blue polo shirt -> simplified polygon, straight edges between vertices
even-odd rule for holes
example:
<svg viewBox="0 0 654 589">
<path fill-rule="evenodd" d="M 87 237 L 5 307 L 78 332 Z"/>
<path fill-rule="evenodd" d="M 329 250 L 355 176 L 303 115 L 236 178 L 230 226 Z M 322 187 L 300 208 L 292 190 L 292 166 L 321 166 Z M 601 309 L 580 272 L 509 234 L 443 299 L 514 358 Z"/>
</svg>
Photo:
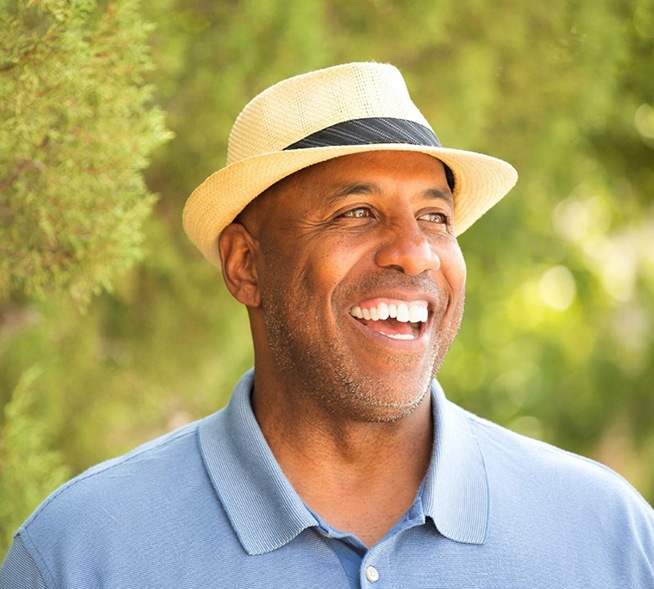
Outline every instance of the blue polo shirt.
<svg viewBox="0 0 654 589">
<path fill-rule="evenodd" d="M 226 409 L 91 469 L 54 492 L 19 529 L 0 573 L 0 589 L 72 589 L 309 588 L 568 589 L 607 588 L 654 589 L 654 511 L 627 482 L 602 465 L 510 432 L 474 416 L 446 400 L 437 382 L 432 387 L 435 438 L 431 464 L 414 506 L 381 541 L 369 548 L 345 531 L 335 530 L 305 506 L 275 461 L 249 405 L 254 373 L 249 372 L 240 380 Z"/>
</svg>

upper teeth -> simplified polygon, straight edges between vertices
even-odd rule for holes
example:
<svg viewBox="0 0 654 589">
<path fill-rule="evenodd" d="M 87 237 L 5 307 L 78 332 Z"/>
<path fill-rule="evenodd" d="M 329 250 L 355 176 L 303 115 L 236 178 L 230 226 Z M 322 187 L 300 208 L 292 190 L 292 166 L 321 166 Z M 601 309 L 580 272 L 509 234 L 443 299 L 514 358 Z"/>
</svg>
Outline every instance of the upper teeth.
<svg viewBox="0 0 654 589">
<path fill-rule="evenodd" d="M 389 318 L 393 318 L 400 322 L 408 322 L 415 323 L 428 321 L 428 309 L 425 303 L 408 303 L 388 304 L 381 301 L 377 306 L 365 308 L 356 305 L 350 310 L 350 314 L 355 318 L 375 321 L 380 320 L 385 320 Z"/>
</svg>

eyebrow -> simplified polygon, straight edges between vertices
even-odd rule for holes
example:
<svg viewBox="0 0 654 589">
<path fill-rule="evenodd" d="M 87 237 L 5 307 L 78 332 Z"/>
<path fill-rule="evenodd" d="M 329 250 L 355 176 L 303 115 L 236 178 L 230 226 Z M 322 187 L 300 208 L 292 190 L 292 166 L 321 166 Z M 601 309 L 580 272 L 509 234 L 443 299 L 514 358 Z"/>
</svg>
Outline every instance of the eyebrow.
<svg viewBox="0 0 654 589">
<path fill-rule="evenodd" d="M 325 201 L 327 205 L 336 205 L 342 200 L 350 196 L 360 194 L 379 194 L 383 191 L 376 183 L 352 183 L 343 185 L 327 195 Z M 453 205 L 454 199 L 453 194 L 449 189 L 445 190 L 434 187 L 425 190 L 423 194 L 430 198 L 444 200 Z"/>
<path fill-rule="evenodd" d="M 359 194 L 375 194 L 381 192 L 380 188 L 374 183 L 353 183 L 340 186 L 336 189 L 326 195 L 326 203 L 330 205 L 336 204 L 349 196 Z"/>
<path fill-rule="evenodd" d="M 446 201 L 452 205 L 454 201 L 454 197 L 452 191 L 448 189 L 444 190 L 437 188 L 432 188 L 425 191 L 426 196 L 437 199 L 441 199 Z"/>
</svg>

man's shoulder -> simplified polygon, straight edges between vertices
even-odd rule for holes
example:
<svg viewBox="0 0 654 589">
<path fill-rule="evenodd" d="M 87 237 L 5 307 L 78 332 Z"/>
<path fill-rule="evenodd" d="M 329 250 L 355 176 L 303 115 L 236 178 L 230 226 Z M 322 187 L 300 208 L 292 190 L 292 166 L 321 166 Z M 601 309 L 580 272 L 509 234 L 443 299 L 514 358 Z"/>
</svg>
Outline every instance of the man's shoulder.
<svg viewBox="0 0 654 589">
<path fill-rule="evenodd" d="M 618 474 L 606 466 L 592 459 L 579 455 L 547 442 L 521 434 L 464 410 L 485 457 L 511 464 L 515 469 L 525 468 L 534 473 L 548 478 L 564 476 L 567 474 L 576 478 L 580 475 L 584 475 L 584 480 L 597 480 L 597 482 L 622 485 L 628 483 Z"/>
<path fill-rule="evenodd" d="M 167 561 L 151 573 L 164 577 L 181 562 L 200 551 L 201 545 L 231 538 L 231 532 L 205 467 L 198 437 L 199 421 L 140 446 L 124 455 L 99 464 L 80 474 L 52 493 L 36 510 L 17 532 L 16 549 L 29 556 L 34 568 L 54 586 L 73 586 L 73 579 L 89 579 L 101 569 L 117 579 L 130 578 L 138 574 L 138 568 L 144 561 L 161 559 L 164 553 Z M 77 586 L 91 586 L 82 582 Z"/>
<path fill-rule="evenodd" d="M 0 588 L 3 580 L 29 574 L 53 587 L 92 587 L 102 575 L 104 586 L 181 587 L 193 579 L 193 586 L 212 586 L 216 579 L 230 579 L 236 585 L 246 555 L 220 499 L 220 494 L 206 464 L 207 457 L 200 436 L 201 425 L 222 422 L 220 412 L 141 446 L 124 455 L 95 466 L 76 477 L 51 494 L 18 531 L 9 560 L 0 576 Z"/>
<path fill-rule="evenodd" d="M 202 464 L 197 444 L 197 421 L 141 445 L 121 456 L 107 460 L 92 467 L 73 478 L 49 495 L 19 529 L 21 533 L 39 534 L 42 530 L 82 527 L 88 523 L 94 514 L 102 513 L 133 512 L 137 513 L 145 503 L 156 502 L 171 482 L 179 482 L 198 475 L 198 467 Z"/>
<path fill-rule="evenodd" d="M 604 464 L 553 445 L 515 432 L 464 410 L 483 454 L 489 477 L 504 477 L 506 481 L 512 481 L 524 491 L 529 489 L 535 492 L 533 499 L 537 500 L 540 491 L 547 497 L 558 497 L 573 507 L 576 499 L 582 504 L 591 508 L 594 504 L 606 511 L 613 508 L 621 512 L 634 510 L 644 515 L 650 526 L 654 526 L 654 511 L 632 485 L 619 474 Z"/>
</svg>

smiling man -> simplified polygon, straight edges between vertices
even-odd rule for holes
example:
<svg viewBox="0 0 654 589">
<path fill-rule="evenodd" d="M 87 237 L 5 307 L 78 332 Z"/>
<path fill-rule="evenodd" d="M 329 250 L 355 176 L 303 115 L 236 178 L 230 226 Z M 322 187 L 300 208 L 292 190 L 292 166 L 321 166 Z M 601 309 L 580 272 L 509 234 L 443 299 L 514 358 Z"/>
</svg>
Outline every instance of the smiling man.
<svg viewBox="0 0 654 589">
<path fill-rule="evenodd" d="M 252 404 L 263 434 L 285 473 L 306 504 L 338 527 L 352 532 L 368 546 L 379 540 L 412 504 L 429 463 L 433 441 L 429 393 L 430 382 L 455 336 L 463 311 L 465 265 L 454 234 L 454 202 L 442 162 L 422 153 L 371 152 L 348 155 L 312 166 L 278 183 L 257 199 L 223 233 L 220 240 L 223 275 L 232 294 L 248 308 L 255 349 L 255 370 Z"/>
<path fill-rule="evenodd" d="M 255 353 L 255 367 L 241 378 L 226 409 L 80 475 L 48 498 L 18 532 L 0 574 L 0 589 L 69 588 L 363 588 L 520 589 L 654 588 L 654 512 L 631 486 L 606 467 L 494 426 L 447 401 L 435 377 L 456 335 L 463 313 L 466 271 L 457 237 L 509 191 L 518 177 L 509 164 L 485 155 L 442 147 L 434 132 L 412 102 L 399 72 L 389 64 L 359 63 L 329 68 L 282 81 L 256 97 L 240 114 L 230 136 L 227 166 L 207 179 L 189 198 L 184 213 L 185 230 L 206 258 L 220 268 L 230 293 L 247 308 Z"/>
</svg>

